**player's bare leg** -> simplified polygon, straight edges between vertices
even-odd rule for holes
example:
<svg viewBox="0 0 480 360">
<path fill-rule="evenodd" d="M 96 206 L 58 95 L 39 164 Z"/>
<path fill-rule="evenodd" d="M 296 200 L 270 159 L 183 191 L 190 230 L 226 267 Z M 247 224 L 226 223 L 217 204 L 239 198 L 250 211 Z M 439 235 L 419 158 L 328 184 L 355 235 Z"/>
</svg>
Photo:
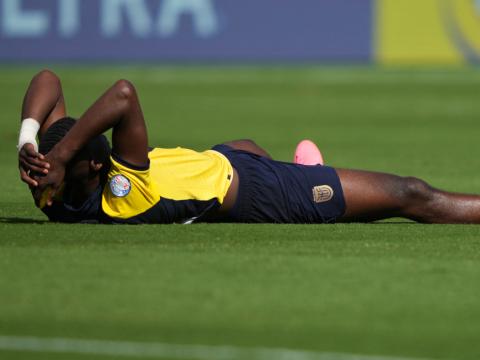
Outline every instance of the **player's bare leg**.
<svg viewBox="0 0 480 360">
<path fill-rule="evenodd" d="M 393 217 L 402 217 L 425 223 L 480 223 L 480 196 L 445 192 L 432 187 L 422 180 L 411 177 L 403 177 L 381 173 L 353 170 L 337 169 L 344 193 L 346 204 L 346 212 L 340 221 L 345 222 L 368 222 Z"/>
<path fill-rule="evenodd" d="M 258 145 L 252 140 L 248 139 L 241 139 L 243 140 L 238 140 L 226 142 L 223 144 L 229 146 L 232 148 L 239 150 L 247 151 L 267 158 L 272 159 L 272 158 L 269 153 Z"/>
</svg>

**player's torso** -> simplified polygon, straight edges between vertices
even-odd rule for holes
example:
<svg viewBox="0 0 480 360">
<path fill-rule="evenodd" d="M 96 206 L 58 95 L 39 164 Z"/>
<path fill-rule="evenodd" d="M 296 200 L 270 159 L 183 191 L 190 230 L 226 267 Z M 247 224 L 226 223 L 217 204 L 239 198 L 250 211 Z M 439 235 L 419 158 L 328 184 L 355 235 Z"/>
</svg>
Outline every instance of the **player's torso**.
<svg viewBox="0 0 480 360">
<path fill-rule="evenodd" d="M 124 162 L 117 157 L 112 156 L 112 164 L 102 196 L 102 210 L 112 222 L 125 223 L 167 223 L 178 222 L 183 223 L 193 221 L 219 206 L 222 202 L 227 192 L 232 179 L 233 169 L 229 162 L 222 154 L 211 150 L 200 152 L 182 148 L 168 149 L 155 148 L 149 153 L 150 165 L 148 169 L 136 168 Z"/>
</svg>

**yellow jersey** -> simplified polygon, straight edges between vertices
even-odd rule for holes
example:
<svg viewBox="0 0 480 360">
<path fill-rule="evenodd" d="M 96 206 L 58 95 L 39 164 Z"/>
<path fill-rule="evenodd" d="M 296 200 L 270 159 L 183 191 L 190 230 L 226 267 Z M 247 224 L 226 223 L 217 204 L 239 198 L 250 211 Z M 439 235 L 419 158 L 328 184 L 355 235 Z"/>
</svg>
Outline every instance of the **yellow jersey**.
<svg viewBox="0 0 480 360">
<path fill-rule="evenodd" d="M 233 167 L 223 154 L 213 150 L 200 152 L 178 147 L 173 149 L 155 148 L 149 152 L 149 165 L 143 169 L 129 164 L 114 154 L 111 157 L 111 164 L 106 185 L 104 186 L 101 199 L 101 210 L 112 222 L 127 223 L 190 223 L 200 218 L 211 210 L 219 207 L 223 202 L 233 178 Z"/>
</svg>

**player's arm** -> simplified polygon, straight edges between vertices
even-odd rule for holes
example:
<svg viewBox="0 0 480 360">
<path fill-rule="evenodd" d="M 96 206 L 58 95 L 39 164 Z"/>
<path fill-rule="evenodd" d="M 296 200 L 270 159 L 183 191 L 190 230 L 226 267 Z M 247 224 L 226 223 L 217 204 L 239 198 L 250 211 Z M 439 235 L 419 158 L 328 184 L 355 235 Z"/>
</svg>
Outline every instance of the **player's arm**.
<svg viewBox="0 0 480 360">
<path fill-rule="evenodd" d="M 31 81 L 24 98 L 22 108 L 22 119 L 33 118 L 39 123 L 40 127 L 38 134 L 40 138 L 54 122 L 66 116 L 66 108 L 60 79 L 56 74 L 49 70 L 43 70 L 34 76 Z"/>
<path fill-rule="evenodd" d="M 37 182 L 30 176 L 30 172 L 48 173 L 49 164 L 44 161 L 44 156 L 38 153 L 38 147 L 36 139 L 37 134 L 41 138 L 46 131 L 54 122 L 66 116 L 66 111 L 64 98 L 60 80 L 57 75 L 48 70 L 43 70 L 33 77 L 27 90 L 23 101 L 21 118 L 22 122 L 18 146 L 19 154 L 19 167 L 21 180 L 26 183 L 31 187 L 37 186 Z"/>
<path fill-rule="evenodd" d="M 257 155 L 271 159 L 273 158 L 268 154 L 268 152 L 259 146 L 252 140 L 245 139 L 243 140 L 238 140 L 227 142 L 223 144 L 233 148 L 239 150 L 247 151 Z"/>
<path fill-rule="evenodd" d="M 51 200 L 62 183 L 65 173 L 65 168 L 68 163 L 87 143 L 91 139 L 109 129 L 113 128 L 112 137 L 113 152 L 129 164 L 140 167 L 148 166 L 148 141 L 146 128 L 142 112 L 134 86 L 126 80 L 120 80 L 104 93 L 82 116 L 62 140 L 46 155 L 46 160 L 52 165 L 49 173 L 39 181 L 39 188 L 35 195 L 37 199 L 47 187 L 51 187 L 50 195 L 47 204 L 52 204 Z"/>
</svg>

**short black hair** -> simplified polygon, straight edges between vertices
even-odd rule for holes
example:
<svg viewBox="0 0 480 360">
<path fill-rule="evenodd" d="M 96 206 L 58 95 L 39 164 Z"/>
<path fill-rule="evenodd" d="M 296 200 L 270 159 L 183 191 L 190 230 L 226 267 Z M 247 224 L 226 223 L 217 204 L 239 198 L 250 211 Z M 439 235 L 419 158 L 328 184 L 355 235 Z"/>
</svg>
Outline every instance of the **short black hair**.
<svg viewBox="0 0 480 360">
<path fill-rule="evenodd" d="M 66 117 L 56 121 L 50 126 L 40 140 L 39 148 L 39 152 L 44 155 L 48 154 L 58 142 L 60 142 L 70 129 L 75 125 L 76 121 L 74 118 Z M 104 135 L 98 135 L 87 143 L 80 153 L 75 158 L 90 159 L 98 163 L 108 164 L 111 151 L 110 145 L 107 139 Z"/>
</svg>

